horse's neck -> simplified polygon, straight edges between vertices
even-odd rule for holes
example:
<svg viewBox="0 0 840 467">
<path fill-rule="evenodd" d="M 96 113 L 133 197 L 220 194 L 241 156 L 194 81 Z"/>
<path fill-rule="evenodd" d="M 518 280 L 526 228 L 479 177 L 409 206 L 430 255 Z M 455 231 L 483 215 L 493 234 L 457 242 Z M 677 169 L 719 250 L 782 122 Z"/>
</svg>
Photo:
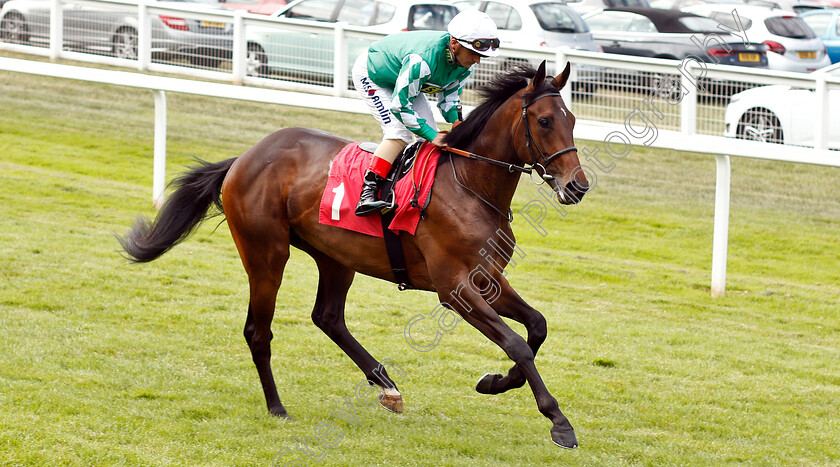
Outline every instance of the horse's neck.
<svg viewBox="0 0 840 467">
<path fill-rule="evenodd" d="M 509 209 L 519 178 L 519 172 L 513 172 L 503 167 L 484 162 L 468 160 L 464 163 L 460 172 L 465 180 L 465 184 L 504 212 Z M 509 128 L 496 122 L 490 121 L 470 146 L 470 152 L 508 163 L 516 163 L 512 132 Z"/>
</svg>

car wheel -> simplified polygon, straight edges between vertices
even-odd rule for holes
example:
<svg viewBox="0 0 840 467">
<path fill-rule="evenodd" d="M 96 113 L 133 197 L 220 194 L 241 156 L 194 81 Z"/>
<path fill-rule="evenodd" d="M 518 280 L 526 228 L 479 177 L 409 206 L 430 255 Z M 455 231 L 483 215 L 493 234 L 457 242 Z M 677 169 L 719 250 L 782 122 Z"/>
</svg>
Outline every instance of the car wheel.
<svg viewBox="0 0 840 467">
<path fill-rule="evenodd" d="M 121 58 L 135 60 L 138 58 L 138 36 L 136 31 L 131 28 L 122 28 L 114 35 L 113 39 L 112 52 L 117 58 Z"/>
<path fill-rule="evenodd" d="M 782 144 L 784 141 L 782 128 L 778 119 L 772 111 L 760 108 L 754 108 L 746 112 L 739 121 L 736 134 L 737 138 L 762 142 L 766 142 Z"/>
<path fill-rule="evenodd" d="M 658 74 L 652 74 L 647 78 L 647 82 L 645 86 L 649 90 L 649 94 L 669 101 L 680 101 L 684 96 L 683 88 L 679 76 Z"/>
<path fill-rule="evenodd" d="M 246 57 L 246 76 L 267 76 L 269 73 L 267 62 L 267 58 L 262 48 L 258 44 L 250 43 L 248 46 Z"/>
<path fill-rule="evenodd" d="M 0 23 L 0 39 L 6 42 L 15 43 L 26 43 L 29 39 L 28 28 L 25 19 L 19 13 L 9 13 L 4 17 Z"/>
</svg>

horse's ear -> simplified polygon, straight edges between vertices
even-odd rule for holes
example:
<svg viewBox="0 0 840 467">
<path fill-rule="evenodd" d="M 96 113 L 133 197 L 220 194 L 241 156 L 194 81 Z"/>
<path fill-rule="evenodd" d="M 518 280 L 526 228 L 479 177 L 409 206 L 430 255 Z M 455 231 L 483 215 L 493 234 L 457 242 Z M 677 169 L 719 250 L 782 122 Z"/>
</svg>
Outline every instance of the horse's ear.
<svg viewBox="0 0 840 467">
<path fill-rule="evenodd" d="M 538 88 L 542 84 L 545 79 L 546 73 L 546 62 L 542 61 L 538 68 L 534 77 L 531 81 L 526 89 L 526 93 L 531 92 Z"/>
<path fill-rule="evenodd" d="M 567 82 L 570 75 L 571 70 L 570 66 L 570 62 L 568 62 L 563 72 L 555 78 L 555 82 L 558 90 L 563 88 Z"/>
</svg>

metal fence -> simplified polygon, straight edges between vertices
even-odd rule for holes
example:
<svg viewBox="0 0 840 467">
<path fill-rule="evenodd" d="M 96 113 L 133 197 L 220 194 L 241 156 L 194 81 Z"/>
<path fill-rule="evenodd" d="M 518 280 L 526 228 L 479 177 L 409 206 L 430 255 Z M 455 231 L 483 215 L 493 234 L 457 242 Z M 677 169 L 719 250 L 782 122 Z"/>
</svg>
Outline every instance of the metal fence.
<svg viewBox="0 0 840 467">
<path fill-rule="evenodd" d="M 29 0 L 17 5 L 7 4 L 0 27 L 0 49 L 135 68 L 141 71 L 165 72 L 243 84 L 346 97 L 354 95 L 349 77 L 353 60 L 381 35 L 339 23 L 313 24 L 188 3 L 130 2 L 123 0 Z M 573 75 L 565 99 L 580 120 L 622 124 L 635 109 L 655 109 L 657 128 L 693 134 L 724 135 L 724 113 L 732 93 L 767 84 L 784 84 L 820 92 L 817 102 L 827 101 L 827 89 L 840 88 L 836 80 L 819 81 L 811 75 L 671 60 L 653 59 L 547 48 L 523 49 L 502 48 L 500 58 L 485 60 L 477 67 L 462 99 L 467 106 L 478 104 L 475 89 L 500 72 L 522 63 L 536 64 L 546 59 L 549 71 L 555 74 L 568 59 L 573 65 Z M 745 124 L 760 124 L 769 141 L 779 141 L 780 122 L 762 115 L 759 108 Z M 817 114 L 815 147 L 828 148 L 828 110 L 826 105 Z"/>
</svg>

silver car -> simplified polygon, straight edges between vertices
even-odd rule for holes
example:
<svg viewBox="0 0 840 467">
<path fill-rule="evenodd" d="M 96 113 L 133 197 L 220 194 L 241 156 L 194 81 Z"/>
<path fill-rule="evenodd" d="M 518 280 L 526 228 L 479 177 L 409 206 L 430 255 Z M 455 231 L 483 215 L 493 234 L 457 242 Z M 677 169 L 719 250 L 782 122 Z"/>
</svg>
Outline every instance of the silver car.
<svg viewBox="0 0 840 467">
<path fill-rule="evenodd" d="M 62 3 L 64 47 L 88 52 L 108 54 L 119 58 L 136 59 L 138 50 L 137 39 L 138 22 L 137 13 L 119 9 L 111 9 L 72 3 Z M 152 35 L 152 53 L 159 58 L 173 55 L 188 58 L 193 64 L 214 67 L 223 58 L 229 58 L 232 47 L 232 28 L 229 23 L 196 20 L 165 15 L 151 15 Z M 0 11 L 0 39 L 6 42 L 48 46 L 50 38 L 50 0 L 8 0 Z M 204 0 L 202 4 L 214 9 L 221 8 L 215 1 Z"/>
<path fill-rule="evenodd" d="M 352 2 L 340 0 L 298 0 L 273 15 L 280 23 L 306 25 L 343 22 L 351 26 L 362 27 L 371 32 L 389 34 L 404 30 L 445 30 L 448 23 L 459 11 L 450 3 L 435 0 L 429 1 L 384 0 L 360 2 Z M 323 33 L 302 33 L 298 30 L 252 27 L 246 33 L 248 47 L 246 74 L 264 76 L 281 72 L 286 78 L 314 84 L 328 84 L 332 79 L 335 57 L 333 31 L 325 29 Z M 357 57 L 370 46 L 373 40 L 350 37 L 347 42 L 348 52 L 348 73 Z"/>
</svg>

